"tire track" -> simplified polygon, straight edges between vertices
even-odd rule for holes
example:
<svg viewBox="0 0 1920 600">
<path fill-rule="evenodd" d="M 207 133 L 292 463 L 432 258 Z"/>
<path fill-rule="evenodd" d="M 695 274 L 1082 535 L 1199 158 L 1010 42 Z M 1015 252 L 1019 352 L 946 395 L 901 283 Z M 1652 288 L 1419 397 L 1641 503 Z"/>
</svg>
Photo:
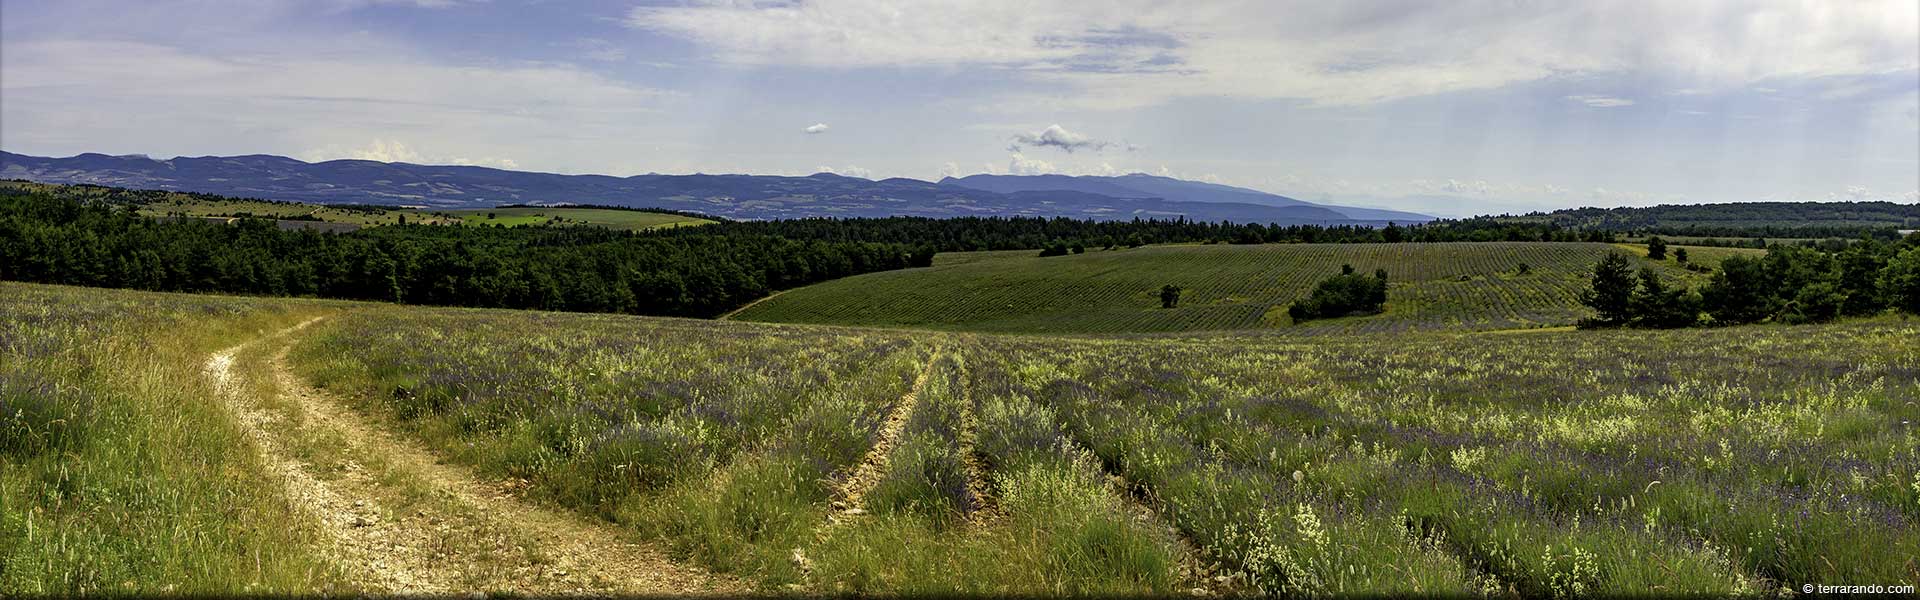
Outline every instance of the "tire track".
<svg viewBox="0 0 1920 600">
<path fill-rule="evenodd" d="M 739 585 L 672 562 L 651 548 L 628 540 L 629 534 L 570 513 L 543 508 L 517 499 L 507 487 L 481 481 L 457 467 L 443 464 L 431 453 L 381 430 L 359 415 L 297 378 L 285 364 L 291 336 L 321 319 L 316 318 L 279 332 L 213 354 L 205 365 L 219 395 L 269 467 L 281 479 L 292 502 L 313 517 L 332 542 L 325 552 L 348 573 L 360 577 L 372 591 L 406 594 L 439 594 L 490 591 L 537 594 L 598 595 L 675 594 L 740 590 Z M 249 381 L 237 365 L 243 353 L 262 354 L 267 381 Z M 271 397 L 286 408 L 270 409 L 248 383 L 275 390 Z M 265 343 L 273 346 L 255 351 L 249 347 Z"/>
</svg>

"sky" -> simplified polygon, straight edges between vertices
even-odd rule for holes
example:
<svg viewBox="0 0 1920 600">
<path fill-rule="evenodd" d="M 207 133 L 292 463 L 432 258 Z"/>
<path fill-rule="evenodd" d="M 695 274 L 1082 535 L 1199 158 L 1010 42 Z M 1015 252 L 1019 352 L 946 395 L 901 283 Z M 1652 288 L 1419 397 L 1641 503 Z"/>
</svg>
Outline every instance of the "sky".
<svg viewBox="0 0 1920 600">
<path fill-rule="evenodd" d="M 1312 201 L 1415 210 L 1450 216 L 1574 207 L 1775 200 L 1920 200 L 1920 2 L 1905 0 L 1290 1 L 792 0 L 566 1 L 552 0 L 8 0 L 0 5 L 0 149 L 48 157 L 91 152 L 176 156 L 276 154 L 307 160 L 351 158 L 569 173 L 815 173 L 927 179 L 978 173 L 1155 174 L 1244 186 Z"/>
</svg>

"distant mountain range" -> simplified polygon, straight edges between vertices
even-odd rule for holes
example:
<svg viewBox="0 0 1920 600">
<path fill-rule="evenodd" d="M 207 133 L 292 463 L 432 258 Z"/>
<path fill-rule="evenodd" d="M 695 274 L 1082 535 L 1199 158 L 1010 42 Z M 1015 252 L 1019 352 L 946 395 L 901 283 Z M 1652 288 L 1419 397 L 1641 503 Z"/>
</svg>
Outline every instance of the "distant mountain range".
<svg viewBox="0 0 1920 600">
<path fill-rule="evenodd" d="M 231 196 L 331 204 L 355 203 L 477 209 L 508 204 L 590 204 L 683 210 L 739 219 L 906 216 L 1058 216 L 1112 220 L 1184 217 L 1194 220 L 1326 225 L 1429 221 L 1433 217 L 1405 212 L 1316 204 L 1248 189 L 1145 175 L 1102 177 L 976 175 L 933 182 L 901 178 L 870 180 L 824 173 L 803 177 L 740 175 L 639 175 L 626 177 L 532 173 L 471 166 L 439 166 L 357 160 L 338 160 L 313 163 L 272 155 L 181 157 L 168 160 L 88 153 L 61 159 L 0 152 L 0 178 L 198 192 Z"/>
<path fill-rule="evenodd" d="M 1317 204 L 1251 189 L 1136 173 L 1122 176 L 1010 175 L 979 174 L 960 178 L 947 177 L 938 182 L 943 185 L 955 185 L 1004 193 L 1047 191 L 1075 191 L 1118 198 L 1162 198 L 1190 202 L 1245 204 L 1301 209 L 1301 215 L 1319 215 L 1324 218 L 1421 222 L 1435 220 L 1433 216 L 1401 211 Z"/>
</svg>

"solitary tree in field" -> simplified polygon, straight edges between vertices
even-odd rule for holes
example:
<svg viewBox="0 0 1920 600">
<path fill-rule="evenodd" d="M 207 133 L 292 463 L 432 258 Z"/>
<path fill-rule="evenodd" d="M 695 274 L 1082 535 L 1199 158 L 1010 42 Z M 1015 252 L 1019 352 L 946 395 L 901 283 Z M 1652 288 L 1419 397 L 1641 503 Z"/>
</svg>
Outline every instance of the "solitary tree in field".
<svg viewBox="0 0 1920 600">
<path fill-rule="evenodd" d="M 1631 317 L 1631 299 L 1636 286 L 1633 269 L 1629 260 L 1623 254 L 1609 253 L 1603 260 L 1596 264 L 1590 288 L 1582 293 L 1580 300 L 1585 305 L 1595 310 L 1598 314 L 1596 318 L 1582 321 L 1582 326 L 1615 326 L 1627 324 Z"/>
<path fill-rule="evenodd" d="M 1689 259 L 1687 251 L 1685 248 L 1678 248 L 1674 250 L 1674 257 L 1676 262 L 1683 264 L 1688 263 Z"/>
<path fill-rule="evenodd" d="M 1647 242 L 1648 258 L 1652 260 L 1665 260 L 1666 256 L 1667 244 L 1658 236 L 1649 238 Z"/>
<path fill-rule="evenodd" d="M 1160 289 L 1160 297 L 1163 308 L 1168 309 L 1176 308 L 1184 288 L 1178 286 L 1169 284 Z"/>
</svg>

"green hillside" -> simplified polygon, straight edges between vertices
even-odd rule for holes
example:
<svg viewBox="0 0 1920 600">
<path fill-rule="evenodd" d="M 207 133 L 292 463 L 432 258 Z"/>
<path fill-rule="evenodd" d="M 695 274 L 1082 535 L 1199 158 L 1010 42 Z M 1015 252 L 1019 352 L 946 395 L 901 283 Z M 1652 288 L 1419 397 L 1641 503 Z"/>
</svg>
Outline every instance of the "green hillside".
<svg viewBox="0 0 1920 600">
<path fill-rule="evenodd" d="M 789 291 L 733 315 L 735 320 L 908 327 L 997 332 L 1050 333 L 1132 333 L 1284 327 L 1301 331 L 1393 331 L 1466 328 L 1497 329 L 1566 325 L 1586 314 L 1576 299 L 1596 261 L 1616 246 L 1592 243 L 1491 242 L 1430 244 L 1325 244 L 1156 246 L 1041 259 L 1031 252 L 941 254 L 934 267 L 858 276 Z M 1386 314 L 1291 326 L 1283 311 L 1289 303 L 1304 297 L 1319 280 L 1338 273 L 1343 263 L 1365 272 L 1386 268 L 1392 281 Z M 1167 283 L 1187 288 L 1177 309 L 1161 309 L 1156 291 Z M 1699 278 L 1668 263 L 1664 263 L 1675 277 Z M 1530 267 L 1528 275 L 1517 273 L 1522 262 Z"/>
</svg>

